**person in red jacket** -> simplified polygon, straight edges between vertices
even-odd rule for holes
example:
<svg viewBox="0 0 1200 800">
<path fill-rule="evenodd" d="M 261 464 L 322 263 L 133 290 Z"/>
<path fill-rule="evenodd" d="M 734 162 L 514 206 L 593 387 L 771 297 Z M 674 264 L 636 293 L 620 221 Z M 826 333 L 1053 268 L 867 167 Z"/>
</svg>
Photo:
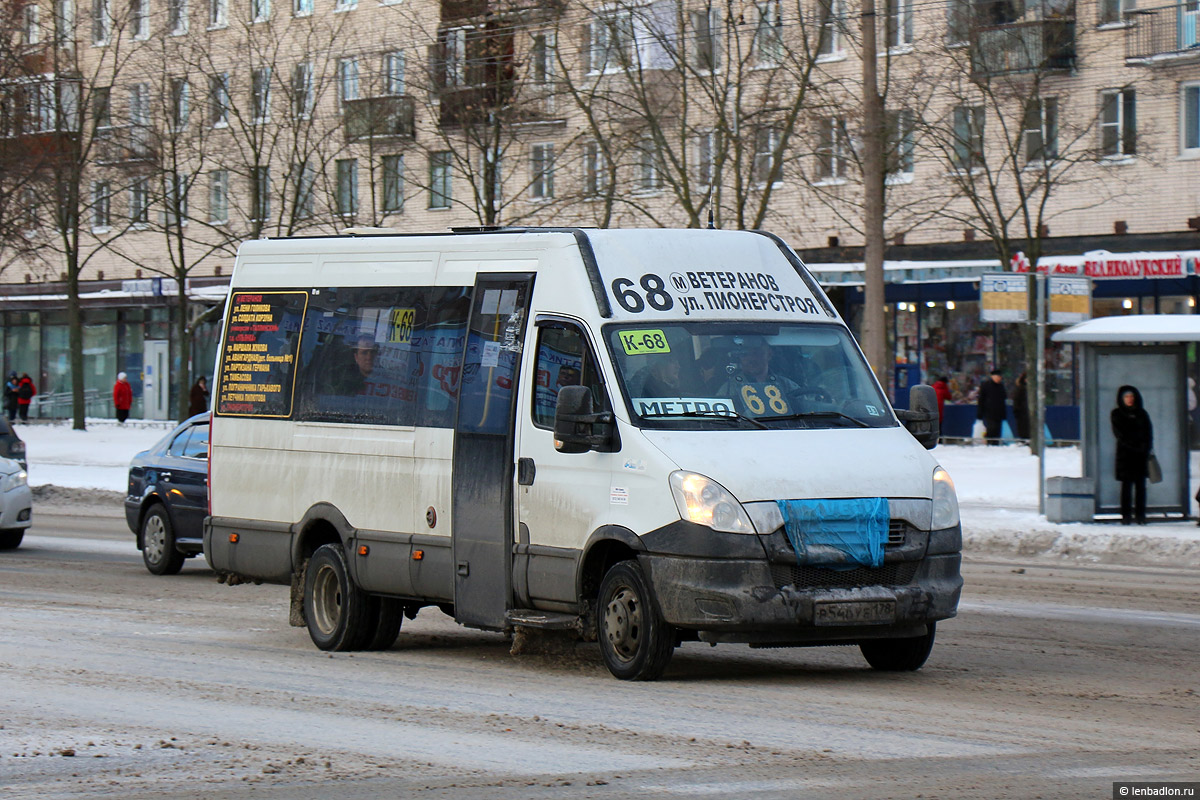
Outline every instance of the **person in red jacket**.
<svg viewBox="0 0 1200 800">
<path fill-rule="evenodd" d="M 113 388 L 113 401 L 116 412 L 116 417 L 119 423 L 122 423 L 128 419 L 133 398 L 131 385 L 127 382 L 127 373 L 121 372 L 117 375 L 117 380 Z"/>
<path fill-rule="evenodd" d="M 18 383 L 18 387 L 17 391 L 18 395 L 18 409 L 20 418 L 23 422 L 28 421 L 28 415 L 32 397 L 37 394 L 35 386 L 28 373 L 22 373 Z"/>
<path fill-rule="evenodd" d="M 949 386 L 947 377 L 941 375 L 932 385 L 937 398 L 939 415 L 939 423 L 944 422 L 944 405 L 947 400 L 951 399 L 951 392 Z"/>
</svg>

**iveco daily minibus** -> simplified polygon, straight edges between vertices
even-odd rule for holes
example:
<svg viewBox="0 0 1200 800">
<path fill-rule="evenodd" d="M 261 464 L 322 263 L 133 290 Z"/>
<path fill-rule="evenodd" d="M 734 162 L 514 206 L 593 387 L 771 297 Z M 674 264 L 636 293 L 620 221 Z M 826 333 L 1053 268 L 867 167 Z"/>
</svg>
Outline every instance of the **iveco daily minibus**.
<svg viewBox="0 0 1200 800">
<path fill-rule="evenodd" d="M 770 234 L 713 230 L 484 229 L 436 235 L 389 235 L 353 230 L 342 236 L 247 241 L 238 253 L 220 348 L 211 437 L 210 512 L 203 535 L 206 559 L 230 583 L 251 580 L 291 584 L 291 620 L 325 650 L 385 649 L 395 642 L 402 620 L 431 605 L 478 629 L 563 628 L 598 642 L 607 666 L 618 679 L 656 679 L 681 641 L 772 646 L 855 644 L 877 670 L 918 670 L 932 647 L 936 622 L 954 616 L 960 592 L 961 527 L 952 480 L 926 449 L 937 442 L 937 416 L 928 387 L 917 387 L 914 411 L 894 412 L 844 322 L 790 247 Z"/>
</svg>

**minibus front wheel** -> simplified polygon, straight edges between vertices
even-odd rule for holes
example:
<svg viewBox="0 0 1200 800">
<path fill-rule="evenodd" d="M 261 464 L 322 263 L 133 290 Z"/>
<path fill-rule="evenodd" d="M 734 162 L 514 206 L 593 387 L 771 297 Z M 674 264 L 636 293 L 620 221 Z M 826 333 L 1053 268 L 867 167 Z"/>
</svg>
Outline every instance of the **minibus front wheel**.
<svg viewBox="0 0 1200 800">
<path fill-rule="evenodd" d="M 873 669 L 881 671 L 915 671 L 921 669 L 928 657 L 934 644 L 936 623 L 930 622 L 927 627 L 927 633 L 921 636 L 897 639 L 879 639 L 860 642 L 860 651 Z"/>
<path fill-rule="evenodd" d="M 675 643 L 675 631 L 660 615 L 653 600 L 642 569 L 636 561 L 626 560 L 617 563 L 610 568 L 601 582 L 597 608 L 597 634 L 605 664 L 614 676 L 623 680 L 655 680 L 664 672 L 672 656 Z"/>
</svg>

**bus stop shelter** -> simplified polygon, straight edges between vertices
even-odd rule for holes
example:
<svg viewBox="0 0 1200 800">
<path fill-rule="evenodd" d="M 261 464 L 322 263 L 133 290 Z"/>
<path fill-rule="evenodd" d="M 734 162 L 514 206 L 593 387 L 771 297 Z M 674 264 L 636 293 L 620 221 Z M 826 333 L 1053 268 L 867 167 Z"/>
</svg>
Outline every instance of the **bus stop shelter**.
<svg viewBox="0 0 1200 800">
<path fill-rule="evenodd" d="M 1120 484 L 1114 476 L 1115 442 L 1109 416 L 1116 406 L 1118 388 L 1127 384 L 1137 387 L 1153 426 L 1154 452 L 1162 469 L 1163 481 L 1147 485 L 1147 512 L 1151 514 L 1190 514 L 1187 345 L 1200 340 L 1200 315 L 1130 315 L 1095 318 L 1054 334 L 1054 341 L 1078 343 L 1083 350 L 1081 392 L 1083 483 L 1090 484 L 1094 499 L 1093 515 L 1120 514 Z"/>
</svg>

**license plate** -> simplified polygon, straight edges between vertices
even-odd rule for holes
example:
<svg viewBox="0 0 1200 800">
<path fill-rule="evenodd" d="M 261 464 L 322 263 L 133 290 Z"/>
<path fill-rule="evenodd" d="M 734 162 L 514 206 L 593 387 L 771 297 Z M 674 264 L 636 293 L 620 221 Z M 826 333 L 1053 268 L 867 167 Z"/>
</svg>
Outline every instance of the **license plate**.
<svg viewBox="0 0 1200 800">
<path fill-rule="evenodd" d="M 814 624 L 818 626 L 830 626 L 872 624 L 887 624 L 895 621 L 895 600 L 890 600 L 876 601 L 820 602 L 814 604 Z"/>
</svg>

